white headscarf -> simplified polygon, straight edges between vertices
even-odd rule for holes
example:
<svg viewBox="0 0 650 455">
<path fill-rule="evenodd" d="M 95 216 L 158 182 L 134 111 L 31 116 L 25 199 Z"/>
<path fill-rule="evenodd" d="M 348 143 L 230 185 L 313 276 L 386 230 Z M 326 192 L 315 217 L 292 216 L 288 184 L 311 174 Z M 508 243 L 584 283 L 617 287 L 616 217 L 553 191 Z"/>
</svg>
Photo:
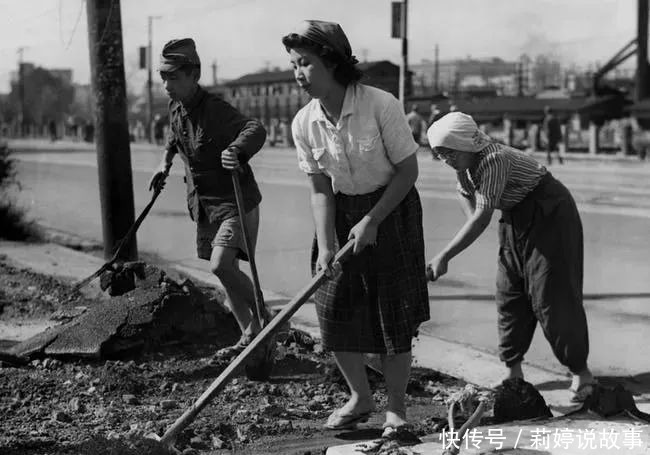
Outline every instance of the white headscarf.
<svg viewBox="0 0 650 455">
<path fill-rule="evenodd" d="M 491 138 L 480 130 L 471 116 L 461 112 L 455 111 L 445 115 L 431 125 L 427 132 L 430 147 L 436 147 L 440 146 L 455 150 L 467 152 L 478 152 L 487 146 L 492 142 Z"/>
</svg>

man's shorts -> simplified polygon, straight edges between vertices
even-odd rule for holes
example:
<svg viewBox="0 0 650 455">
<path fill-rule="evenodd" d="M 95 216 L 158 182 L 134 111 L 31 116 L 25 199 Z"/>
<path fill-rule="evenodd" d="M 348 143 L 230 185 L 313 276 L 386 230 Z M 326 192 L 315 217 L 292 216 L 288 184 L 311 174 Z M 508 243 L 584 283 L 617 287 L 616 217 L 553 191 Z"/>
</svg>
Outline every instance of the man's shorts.
<svg viewBox="0 0 650 455">
<path fill-rule="evenodd" d="M 211 259 L 212 251 L 214 247 L 222 247 L 238 249 L 237 258 L 248 261 L 244 238 L 239 217 L 235 216 L 227 219 L 219 223 L 210 223 L 206 222 L 197 224 L 197 253 L 199 258 L 209 260 Z M 247 228 L 251 243 L 251 247 L 254 251 L 257 239 L 259 220 L 259 207 L 256 207 L 245 215 Z"/>
</svg>

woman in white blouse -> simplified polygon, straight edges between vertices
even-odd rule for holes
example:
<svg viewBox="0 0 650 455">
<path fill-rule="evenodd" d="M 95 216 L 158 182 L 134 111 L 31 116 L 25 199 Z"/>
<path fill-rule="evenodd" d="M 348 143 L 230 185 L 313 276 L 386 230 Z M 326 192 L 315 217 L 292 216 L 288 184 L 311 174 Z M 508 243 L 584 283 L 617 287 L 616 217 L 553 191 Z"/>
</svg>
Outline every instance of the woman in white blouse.
<svg viewBox="0 0 650 455">
<path fill-rule="evenodd" d="M 365 370 L 363 352 L 381 355 L 388 397 L 384 427 L 396 429 L 406 424 L 405 392 L 411 367 L 411 344 L 420 323 L 429 319 L 429 306 L 426 280 L 421 203 L 414 185 L 418 174 L 416 155 L 417 147 L 406 121 L 402 105 L 394 96 L 382 90 L 358 83 L 362 76 L 346 36 L 338 24 L 320 21 L 303 21 L 295 31 L 282 39 L 289 54 L 296 81 L 313 99 L 295 115 L 292 127 L 300 167 L 308 176 L 311 186 L 311 200 L 316 232 L 312 257 L 314 270 L 328 269 L 330 280 L 317 291 L 315 297 L 324 350 L 331 350 L 351 390 L 350 400 L 330 416 L 325 427 L 333 429 L 353 428 L 357 423 L 366 422 L 375 408 Z M 331 270 L 330 262 L 337 248 L 351 238 L 355 241 L 354 256 L 344 263 L 338 274 Z"/>
</svg>

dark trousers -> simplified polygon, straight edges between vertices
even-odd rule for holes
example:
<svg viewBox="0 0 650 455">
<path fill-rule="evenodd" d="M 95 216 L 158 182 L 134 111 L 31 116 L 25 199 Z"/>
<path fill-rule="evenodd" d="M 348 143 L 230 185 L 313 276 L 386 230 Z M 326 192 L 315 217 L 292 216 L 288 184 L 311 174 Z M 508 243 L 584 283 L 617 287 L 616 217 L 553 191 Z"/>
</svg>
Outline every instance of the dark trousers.
<svg viewBox="0 0 650 455">
<path fill-rule="evenodd" d="M 522 361 L 530 345 L 538 321 L 556 357 L 575 374 L 586 368 L 589 347 L 587 322 L 582 300 L 583 272 L 583 234 L 581 220 L 575 203 L 569 191 L 548 173 L 528 196 L 511 210 L 505 211 L 499 225 L 499 237 L 500 245 L 497 278 L 497 292 L 496 296 L 498 312 L 499 349 L 500 359 L 510 366 Z"/>
<path fill-rule="evenodd" d="M 557 153 L 559 163 L 563 165 L 563 160 L 561 155 L 560 155 L 558 142 L 549 142 L 547 145 L 546 149 L 547 155 L 547 161 L 549 165 L 552 164 L 552 153 L 555 152 Z"/>
</svg>

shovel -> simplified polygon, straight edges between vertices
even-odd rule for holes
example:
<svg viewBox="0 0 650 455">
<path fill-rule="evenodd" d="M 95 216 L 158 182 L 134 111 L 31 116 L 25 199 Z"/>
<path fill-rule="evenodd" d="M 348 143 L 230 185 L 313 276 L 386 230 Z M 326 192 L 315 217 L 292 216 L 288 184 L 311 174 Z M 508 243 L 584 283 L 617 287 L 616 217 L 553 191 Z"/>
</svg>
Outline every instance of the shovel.
<svg viewBox="0 0 650 455">
<path fill-rule="evenodd" d="M 233 185 L 240 223 L 251 272 L 254 290 L 255 305 L 253 315 L 258 321 L 261 329 L 263 329 L 266 322 L 265 315 L 266 311 L 263 294 L 261 288 L 254 255 L 254 250 L 245 217 L 246 217 L 243 194 L 239 178 L 239 170 L 235 169 L 231 172 Z M 245 367 L 246 376 L 251 380 L 262 381 L 267 380 L 270 376 L 274 360 L 274 340 L 271 338 L 260 350 L 257 357 L 252 359 Z"/>
<path fill-rule="evenodd" d="M 125 248 L 129 243 L 133 237 L 146 216 L 147 216 L 157 198 L 162 190 L 162 185 L 157 188 L 155 188 L 151 200 L 143 210 L 132 226 L 129 229 L 124 237 L 120 241 L 112 258 L 107 262 L 103 264 L 101 268 L 86 278 L 78 282 L 71 290 L 70 295 L 75 293 L 105 272 L 111 270 L 114 264 L 119 259 Z"/>
<path fill-rule="evenodd" d="M 154 434 L 147 435 L 147 437 L 157 440 L 165 447 L 171 447 L 179 433 L 194 420 L 199 413 L 214 397 L 220 391 L 224 388 L 228 380 L 235 375 L 240 367 L 244 365 L 257 348 L 267 342 L 280 327 L 288 321 L 291 317 L 313 294 L 327 279 L 326 270 L 322 269 L 314 276 L 308 285 L 301 290 L 262 330 L 252 341 L 229 365 L 213 382 L 209 387 L 183 415 L 177 419 L 161 438 Z M 342 262 L 352 253 L 354 246 L 354 239 L 347 242 L 338 252 L 332 260 L 332 265 Z"/>
</svg>

